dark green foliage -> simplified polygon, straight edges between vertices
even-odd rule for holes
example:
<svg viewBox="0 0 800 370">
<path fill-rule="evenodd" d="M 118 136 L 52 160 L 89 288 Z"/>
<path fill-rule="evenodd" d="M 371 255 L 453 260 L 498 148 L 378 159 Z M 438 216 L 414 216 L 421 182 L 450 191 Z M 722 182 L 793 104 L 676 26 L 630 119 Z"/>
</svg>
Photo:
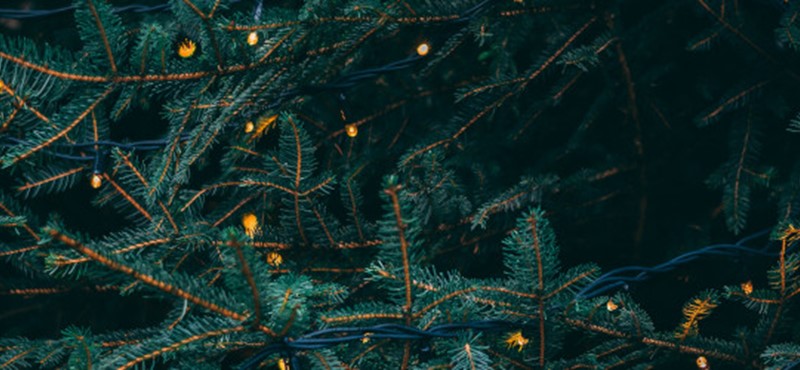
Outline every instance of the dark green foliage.
<svg viewBox="0 0 800 370">
<path fill-rule="evenodd" d="M 589 1 L 381 1 L 267 1 L 256 15 L 251 1 L 171 0 L 165 13 L 114 13 L 123 2 L 75 0 L 74 23 L 58 29 L 70 42 L 56 47 L 24 23 L 23 36 L 0 34 L 0 253 L 0 337 L 0 368 L 168 368 L 197 370 L 236 367 L 269 346 L 325 329 L 393 323 L 423 331 L 439 325 L 502 320 L 505 326 L 419 340 L 373 338 L 370 333 L 335 346 L 269 354 L 258 366 L 268 369 L 291 357 L 303 369 L 449 369 L 692 368 L 700 355 L 715 369 L 786 368 L 800 361 L 797 313 L 800 284 L 797 220 L 800 168 L 796 163 L 797 100 L 798 4 L 773 1 L 770 6 L 725 0 L 679 2 Z M 774 229 L 766 260 L 694 261 L 701 271 L 679 271 L 656 282 L 669 289 L 641 289 L 576 298 L 576 293 L 602 276 L 600 265 L 644 264 L 763 227 Z M 191 41 L 192 55 L 180 55 L 178 48 Z M 430 49 L 427 55 L 416 54 L 422 42 Z M 65 300 L 84 308 L 70 311 Z"/>
</svg>

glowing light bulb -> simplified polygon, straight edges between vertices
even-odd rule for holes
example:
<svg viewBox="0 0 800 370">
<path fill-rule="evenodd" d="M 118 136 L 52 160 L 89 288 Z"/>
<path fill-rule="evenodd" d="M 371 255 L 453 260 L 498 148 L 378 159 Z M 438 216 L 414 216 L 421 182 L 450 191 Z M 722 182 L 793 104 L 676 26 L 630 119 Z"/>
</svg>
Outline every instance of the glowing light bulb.
<svg viewBox="0 0 800 370">
<path fill-rule="evenodd" d="M 255 126 L 253 122 L 252 121 L 248 121 L 245 125 L 244 130 L 245 133 L 252 133 L 255 128 Z"/>
<path fill-rule="evenodd" d="M 518 347 L 518 351 L 522 351 L 523 347 L 528 344 L 529 340 L 522 335 L 521 330 L 516 332 L 512 333 L 506 338 L 505 342 L 509 348 Z"/>
<path fill-rule="evenodd" d="M 242 225 L 246 233 L 250 238 L 254 238 L 259 231 L 259 226 L 258 219 L 256 215 L 252 213 L 246 213 L 242 218 Z"/>
<path fill-rule="evenodd" d="M 251 46 L 255 46 L 257 45 L 259 41 L 259 37 L 257 33 L 258 32 L 253 31 L 249 33 L 247 37 L 247 44 Z"/>
<path fill-rule="evenodd" d="M 612 312 L 618 309 L 618 305 L 611 300 L 608 300 L 606 304 L 606 307 L 609 312 Z"/>
<path fill-rule="evenodd" d="M 750 295 L 753 291 L 753 285 L 752 281 L 746 281 L 748 282 L 741 283 L 741 288 L 744 294 L 746 295 Z"/>
<path fill-rule="evenodd" d="M 93 189 L 97 189 L 101 187 L 102 185 L 102 177 L 97 173 L 96 173 L 92 175 L 90 182 L 90 184 Z"/>
<path fill-rule="evenodd" d="M 347 135 L 348 136 L 352 138 L 356 137 L 358 133 L 358 127 L 354 124 L 349 124 L 345 125 L 345 131 Z"/>
<path fill-rule="evenodd" d="M 698 356 L 696 360 L 696 364 L 698 369 L 704 369 L 702 370 L 710 369 L 710 367 L 707 358 L 704 356 Z"/>
<path fill-rule="evenodd" d="M 197 49 L 197 44 L 193 41 L 188 39 L 184 39 L 178 46 L 178 55 L 182 58 L 188 58 L 193 57 Z"/>
<path fill-rule="evenodd" d="M 416 51 L 419 56 L 425 56 L 429 53 L 430 49 L 430 47 L 427 43 L 423 42 L 417 46 Z"/>
<path fill-rule="evenodd" d="M 369 332 L 365 332 L 361 340 L 361 343 L 365 344 L 369 342 L 372 335 L 373 334 Z"/>
<path fill-rule="evenodd" d="M 266 256 L 266 262 L 270 265 L 274 267 L 278 267 L 283 263 L 283 259 L 281 255 L 279 253 L 275 252 L 268 252 Z"/>
</svg>

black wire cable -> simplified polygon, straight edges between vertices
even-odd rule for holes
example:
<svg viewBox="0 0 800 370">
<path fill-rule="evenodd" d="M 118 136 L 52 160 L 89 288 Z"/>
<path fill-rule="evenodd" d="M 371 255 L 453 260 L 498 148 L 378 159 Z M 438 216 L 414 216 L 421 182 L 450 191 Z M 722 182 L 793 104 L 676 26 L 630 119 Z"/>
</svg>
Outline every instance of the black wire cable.
<svg viewBox="0 0 800 370">
<path fill-rule="evenodd" d="M 282 342 L 268 345 L 241 365 L 239 370 L 251 370 L 270 355 L 282 353 L 284 357 L 291 359 L 292 369 L 298 369 L 295 351 L 321 349 L 366 338 L 408 340 L 419 340 L 437 338 L 449 338 L 456 337 L 458 332 L 467 330 L 488 331 L 506 330 L 510 328 L 524 328 L 532 325 L 499 320 L 486 320 L 433 326 L 426 330 L 398 324 L 382 324 L 365 327 L 340 327 L 323 329 L 312 332 L 295 339 L 284 338 Z M 684 264 L 709 256 L 738 257 L 745 255 L 767 256 L 774 257 L 779 253 L 769 251 L 770 243 L 761 248 L 748 247 L 744 244 L 768 235 L 771 229 L 764 229 L 741 239 L 734 244 L 719 244 L 707 246 L 680 255 L 655 267 L 628 266 L 612 270 L 602 275 L 591 284 L 577 292 L 574 297 L 574 301 L 596 297 L 633 282 L 642 283 L 649 279 L 655 274 L 670 271 Z M 800 360 L 790 364 L 787 369 L 800 365 Z M 550 310 L 559 310 L 564 307 L 550 307 Z M 628 276 L 629 273 L 638 273 L 633 276 Z"/>
<path fill-rule="evenodd" d="M 486 331 L 499 331 L 514 328 L 526 327 L 528 325 L 502 320 L 486 320 L 460 323 L 436 325 L 424 330 L 404 325 L 394 324 L 381 324 L 364 327 L 341 327 L 322 329 L 295 339 L 284 338 L 282 342 L 270 344 L 239 366 L 239 370 L 248 370 L 253 369 L 266 358 L 274 354 L 281 354 L 285 357 L 295 359 L 294 353 L 298 351 L 322 349 L 353 341 L 359 341 L 365 338 L 376 339 L 417 340 L 440 338 L 453 338 L 458 336 L 460 332 L 471 330 Z M 291 370 L 299 370 L 296 364 Z"/>
<path fill-rule="evenodd" d="M 0 8 L 0 18 L 15 19 L 23 19 L 43 17 L 54 15 L 74 10 L 76 5 L 71 5 L 63 7 L 50 9 L 22 9 Z M 123 6 L 114 7 L 113 11 L 116 13 L 131 12 L 138 13 L 160 11 L 165 10 L 169 8 L 169 3 L 162 3 L 164 4 L 152 5 L 134 4 Z M 243 0 L 231 0 L 231 3 L 237 3 Z"/>
<path fill-rule="evenodd" d="M 264 107 L 265 110 L 277 108 L 287 101 L 302 95 L 310 95 L 325 92 L 339 92 L 340 103 L 345 104 L 345 100 L 342 91 L 353 87 L 362 81 L 376 78 L 389 73 L 409 68 L 425 56 L 414 53 L 402 59 L 391 62 L 382 66 L 365 69 L 349 73 L 330 83 L 304 86 L 285 90 L 278 94 L 273 101 Z M 66 150 L 80 150 L 85 154 L 81 156 L 49 150 L 42 150 L 43 154 L 67 160 L 85 162 L 93 160 L 98 161 L 104 156 L 100 153 L 95 153 L 95 148 L 104 147 L 103 152 L 108 153 L 108 147 L 114 147 L 126 150 L 141 151 L 155 150 L 166 146 L 173 141 L 166 138 L 126 143 L 105 140 L 72 144 L 59 144 L 54 147 Z M 68 7 L 46 10 L 24 10 L 0 9 L 0 19 L 6 14 L 15 15 L 19 18 L 24 18 L 49 15 L 74 9 L 74 5 Z M 490 6 L 491 0 L 484 0 L 462 12 L 460 16 L 445 23 L 461 23 L 473 19 Z M 154 6 L 131 5 L 115 8 L 115 12 L 131 11 L 140 12 L 167 9 L 168 3 Z M 0 140 L 0 147 L 11 147 L 19 145 L 32 145 L 27 141 L 11 137 L 3 136 Z M 258 3 L 254 13 L 254 18 L 258 19 L 262 10 L 262 3 Z M 102 172 L 102 166 L 95 162 L 94 169 Z M 180 141 L 185 141 L 189 139 L 189 135 L 185 134 L 180 137 Z M 238 126 L 234 122 L 227 126 Z M 242 0 L 233 0 L 237 2 Z"/>
<path fill-rule="evenodd" d="M 762 248 L 748 247 L 744 244 L 768 234 L 771 229 L 764 229 L 748 236 L 733 244 L 717 244 L 703 247 L 680 255 L 667 261 L 652 267 L 638 266 L 627 266 L 611 270 L 602 275 L 590 284 L 580 290 L 575 296 L 575 300 L 589 299 L 620 288 L 628 289 L 630 283 L 640 283 L 650 279 L 653 275 L 671 271 L 683 265 L 703 257 L 715 256 L 730 257 L 739 257 L 743 255 L 765 256 L 772 257 L 777 256 L 777 253 L 768 251 L 769 243 Z"/>
</svg>

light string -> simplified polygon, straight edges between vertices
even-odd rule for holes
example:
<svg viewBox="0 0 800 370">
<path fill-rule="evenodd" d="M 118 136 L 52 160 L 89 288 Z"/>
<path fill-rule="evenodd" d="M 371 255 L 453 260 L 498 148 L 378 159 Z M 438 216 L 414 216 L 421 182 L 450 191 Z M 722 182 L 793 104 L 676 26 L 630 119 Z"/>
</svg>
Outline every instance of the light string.
<svg viewBox="0 0 800 370">
<path fill-rule="evenodd" d="M 23 19 L 43 17 L 57 14 L 74 10 L 77 6 L 71 5 L 63 7 L 50 9 L 22 9 L 0 8 L 0 18 L 15 19 Z M 158 11 L 162 11 L 169 8 L 169 3 L 162 3 L 164 4 L 152 5 L 134 4 L 114 7 L 113 10 L 116 13 L 131 12 L 138 13 Z M 237 3 L 242 0 L 231 0 L 231 3 Z"/>
<path fill-rule="evenodd" d="M 461 323 L 437 325 L 424 330 L 409 326 L 397 324 L 381 324 L 372 326 L 327 328 L 311 332 L 295 339 L 283 338 L 282 342 L 274 343 L 267 346 L 240 365 L 239 370 L 251 370 L 270 355 L 281 354 L 290 359 L 290 369 L 300 370 L 299 364 L 295 351 L 322 349 L 366 338 L 405 340 L 420 340 L 438 338 L 452 338 L 458 336 L 458 332 L 467 330 L 494 331 L 518 328 L 535 327 L 530 324 L 499 320 L 485 320 Z M 745 244 L 769 234 L 770 229 L 764 229 L 743 238 L 733 244 L 718 244 L 706 246 L 680 255 L 654 267 L 628 266 L 614 269 L 602 275 L 574 295 L 573 302 L 594 298 L 619 288 L 629 289 L 629 283 L 642 283 L 650 279 L 653 275 L 670 271 L 702 257 L 718 256 L 729 257 L 738 257 L 749 254 L 759 256 L 776 257 L 779 253 L 767 251 L 772 242 L 761 248 L 748 247 Z M 548 311 L 561 310 L 564 306 L 548 306 Z M 800 360 L 788 365 L 787 370 L 800 365 Z"/>
<path fill-rule="evenodd" d="M 279 93 L 273 102 L 263 107 L 264 110 L 275 109 L 287 101 L 300 96 L 311 95 L 330 91 L 339 92 L 338 97 L 340 106 L 344 105 L 346 101 L 343 90 L 351 88 L 365 80 L 373 79 L 392 72 L 407 69 L 426 56 L 430 47 L 426 42 L 417 46 L 415 52 L 402 59 L 377 67 L 368 68 L 346 74 L 329 83 L 290 88 Z M 79 149 L 88 154 L 82 156 L 57 152 L 52 150 L 41 150 L 43 154 L 66 160 L 87 162 L 95 160 L 94 171 L 103 171 L 102 166 L 98 162 L 104 153 L 96 153 L 94 148 L 103 147 L 115 147 L 121 149 L 137 151 L 146 151 L 159 149 L 171 144 L 172 140 L 165 138 L 125 143 L 107 140 L 74 144 L 59 144 L 54 146 L 59 148 L 70 149 Z M 483 0 L 463 12 L 459 16 L 445 23 L 460 23 L 471 20 L 478 15 L 490 5 L 491 0 Z M 167 4 L 154 6 L 132 5 L 116 8 L 115 11 L 146 11 L 157 10 L 167 8 Z M 0 139 L 0 147 L 12 147 L 20 145 L 34 145 L 27 141 L 3 135 Z M 254 11 L 254 19 L 259 19 L 263 5 L 260 1 Z M 60 12 L 74 9 L 74 6 L 50 10 L 46 12 Z M 188 140 L 189 136 L 185 134 L 178 139 L 182 142 Z M 0 19 L 6 11 L 14 11 L 7 9 L 0 9 Z M 240 126 L 236 123 L 228 123 L 225 127 Z M 419 49 L 424 45 L 426 53 L 420 53 Z M 20 14 L 31 11 L 20 11 Z M 107 148 L 102 151 L 107 154 Z"/>
</svg>

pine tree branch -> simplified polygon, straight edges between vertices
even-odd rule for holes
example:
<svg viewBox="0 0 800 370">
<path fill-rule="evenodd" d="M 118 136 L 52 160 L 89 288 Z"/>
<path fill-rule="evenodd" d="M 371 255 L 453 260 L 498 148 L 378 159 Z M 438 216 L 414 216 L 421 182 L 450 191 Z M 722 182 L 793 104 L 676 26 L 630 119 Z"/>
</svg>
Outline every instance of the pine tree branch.
<svg viewBox="0 0 800 370">
<path fill-rule="evenodd" d="M 112 260 L 104 256 L 62 233 L 54 229 L 50 229 L 48 233 L 53 239 L 57 240 L 83 254 L 89 258 L 113 270 L 128 275 L 141 282 L 156 288 L 164 292 L 189 301 L 208 310 L 238 321 L 243 321 L 247 319 L 247 316 L 241 314 L 200 298 L 180 288 L 158 280 L 148 275 L 142 273 L 128 266 Z M 273 337 L 277 334 L 269 328 L 263 325 L 259 325 L 258 329 Z"/>
<path fill-rule="evenodd" d="M 133 367 L 140 363 L 162 355 L 168 352 L 175 351 L 188 344 L 201 340 L 213 337 L 224 335 L 231 333 L 244 331 L 246 329 L 242 326 L 238 326 L 234 327 L 210 331 L 185 338 L 168 346 L 163 347 L 133 359 L 116 369 L 119 370 L 125 370 Z"/>
<path fill-rule="evenodd" d="M 112 74 L 117 75 L 117 67 L 114 56 L 112 52 L 106 32 L 96 8 L 92 0 L 86 0 L 89 9 L 92 15 L 95 20 L 97 28 L 104 46 L 109 62 Z"/>
<path fill-rule="evenodd" d="M 395 217 L 396 225 L 401 251 L 404 276 L 405 294 L 405 298 L 406 302 L 403 311 L 407 314 L 409 314 L 412 306 L 412 299 L 410 269 L 408 255 L 408 243 L 405 237 L 405 230 L 406 226 L 403 221 L 397 192 L 401 187 L 398 185 L 393 185 L 383 191 L 390 197 L 392 209 Z"/>
</svg>

